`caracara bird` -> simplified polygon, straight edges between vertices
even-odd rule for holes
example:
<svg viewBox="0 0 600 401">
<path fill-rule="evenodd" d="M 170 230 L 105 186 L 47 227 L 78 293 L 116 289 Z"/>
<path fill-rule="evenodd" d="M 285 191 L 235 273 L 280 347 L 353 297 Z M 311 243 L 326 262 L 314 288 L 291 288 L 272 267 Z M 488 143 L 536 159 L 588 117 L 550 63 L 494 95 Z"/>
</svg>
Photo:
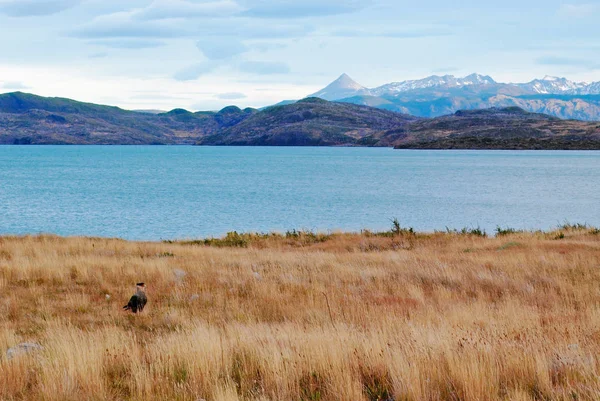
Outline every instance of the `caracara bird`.
<svg viewBox="0 0 600 401">
<path fill-rule="evenodd" d="M 131 310 L 133 313 L 142 312 L 147 302 L 147 298 L 145 292 L 146 287 L 144 283 L 136 283 L 136 292 L 130 299 L 127 305 L 122 308 L 125 310 Z"/>
</svg>

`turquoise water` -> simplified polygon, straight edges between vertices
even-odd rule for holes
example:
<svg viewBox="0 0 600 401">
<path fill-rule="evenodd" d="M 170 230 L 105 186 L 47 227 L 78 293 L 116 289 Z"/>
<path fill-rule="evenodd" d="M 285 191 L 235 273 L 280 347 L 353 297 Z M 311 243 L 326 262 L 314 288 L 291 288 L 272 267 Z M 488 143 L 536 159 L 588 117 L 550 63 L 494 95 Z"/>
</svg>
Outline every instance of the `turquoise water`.
<svg viewBox="0 0 600 401">
<path fill-rule="evenodd" d="M 0 151 L 0 234 L 54 233 L 64 235 L 84 235 L 156 240 L 220 235 L 230 231 L 284 231 L 288 229 L 335 230 L 388 229 L 391 218 L 397 217 L 403 225 L 425 230 L 479 226 L 492 233 L 497 225 L 533 229 L 548 229 L 566 221 L 600 225 L 600 152 L 558 151 L 422 151 L 358 148 L 191 147 L 71 146 L 1 146 Z"/>
</svg>

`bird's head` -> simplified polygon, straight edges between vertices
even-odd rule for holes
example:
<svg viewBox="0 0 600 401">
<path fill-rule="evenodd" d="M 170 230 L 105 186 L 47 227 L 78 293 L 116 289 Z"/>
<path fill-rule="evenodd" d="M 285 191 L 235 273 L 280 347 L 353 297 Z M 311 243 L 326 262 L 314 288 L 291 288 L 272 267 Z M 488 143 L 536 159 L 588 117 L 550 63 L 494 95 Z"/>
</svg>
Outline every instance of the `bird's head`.
<svg viewBox="0 0 600 401">
<path fill-rule="evenodd" d="M 144 291 L 146 290 L 146 286 L 145 283 L 141 282 L 136 284 L 136 289 L 139 291 Z"/>
</svg>

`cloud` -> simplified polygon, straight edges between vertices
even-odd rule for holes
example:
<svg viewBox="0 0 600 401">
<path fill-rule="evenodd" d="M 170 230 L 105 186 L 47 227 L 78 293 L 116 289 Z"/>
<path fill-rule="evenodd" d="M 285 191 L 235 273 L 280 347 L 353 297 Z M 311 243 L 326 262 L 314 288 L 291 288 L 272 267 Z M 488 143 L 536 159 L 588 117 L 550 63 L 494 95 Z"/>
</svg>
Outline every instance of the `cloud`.
<svg viewBox="0 0 600 401">
<path fill-rule="evenodd" d="M 15 81 L 8 81 L 3 83 L 0 86 L 0 88 L 7 90 L 25 90 L 30 88 L 21 82 Z"/>
<path fill-rule="evenodd" d="M 85 38 L 89 39 L 100 38 L 121 38 L 125 37 L 132 38 L 170 38 L 187 36 L 191 33 L 181 25 L 150 21 L 137 21 L 131 19 L 133 13 L 129 12 L 119 12 L 114 14 L 104 15 L 96 18 L 89 23 L 74 29 L 69 32 L 69 36 L 79 38 Z"/>
<path fill-rule="evenodd" d="M 596 61 L 585 59 L 574 58 L 559 56 L 542 56 L 535 60 L 536 64 L 540 65 L 559 66 L 569 66 L 580 67 L 590 69 L 596 69 L 600 68 L 600 63 Z"/>
<path fill-rule="evenodd" d="M 130 99 L 135 100 L 169 100 L 182 101 L 186 101 L 190 100 L 190 97 L 182 96 L 177 96 L 167 95 L 160 93 L 150 93 L 146 94 L 140 94 L 129 96 Z"/>
<path fill-rule="evenodd" d="M 165 43 L 161 41 L 152 39 L 136 39 L 138 38 L 129 39 L 118 39 L 98 40 L 94 40 L 87 42 L 90 44 L 111 48 L 120 49 L 139 49 L 156 48 L 160 47 L 165 46 Z"/>
<path fill-rule="evenodd" d="M 214 103 L 216 103 L 214 99 L 203 99 L 195 103 L 190 106 L 191 109 L 197 111 L 217 111 L 221 109 L 225 104 L 225 103 L 219 105 Z"/>
<path fill-rule="evenodd" d="M 362 1 L 354 0 L 305 0 L 301 1 L 295 0 L 281 0 L 277 1 L 265 0 L 247 0 L 241 3 L 249 7 L 242 14 L 246 16 L 264 18 L 300 18 L 336 15 L 350 13 L 360 10 L 370 5 L 370 1 L 366 0 Z"/>
<path fill-rule="evenodd" d="M 562 4 L 559 10 L 559 14 L 566 17 L 579 18 L 589 17 L 596 13 L 596 12 L 600 10 L 600 6 L 596 4 L 587 3 L 583 4 Z"/>
<path fill-rule="evenodd" d="M 178 81 L 189 81 L 194 80 L 205 74 L 209 73 L 213 71 L 219 67 L 219 63 L 209 62 L 199 63 L 191 65 L 181 70 L 174 74 L 173 78 Z"/>
<path fill-rule="evenodd" d="M 136 17 L 138 10 L 103 15 L 95 18 L 89 22 L 70 30 L 67 34 L 72 37 L 86 39 L 115 38 L 148 38 L 163 39 L 188 37 L 229 38 L 235 38 L 239 41 L 249 39 L 263 39 L 301 37 L 315 29 L 310 25 L 306 24 L 274 23 L 267 24 L 262 21 L 250 18 L 207 18 L 201 22 L 194 20 L 165 19 L 161 20 L 144 20 Z M 202 40 L 203 44 L 208 43 L 210 39 Z"/>
<path fill-rule="evenodd" d="M 212 38 L 203 39 L 197 42 L 197 46 L 209 60 L 225 60 L 234 57 L 247 51 L 248 49 L 243 43 L 233 38 L 226 38 L 210 37 Z"/>
<path fill-rule="evenodd" d="M 441 73 L 450 73 L 459 71 L 459 69 L 455 67 L 444 67 L 440 68 L 437 68 L 431 71 L 436 74 Z"/>
<path fill-rule="evenodd" d="M 290 72 L 290 68 L 287 64 L 280 62 L 273 62 L 251 61 L 246 61 L 239 64 L 239 69 L 243 72 L 260 75 L 282 74 L 286 74 Z"/>
<path fill-rule="evenodd" d="M 382 37 L 406 39 L 431 37 L 448 36 L 452 35 L 452 32 L 446 28 L 428 28 L 406 29 L 401 30 L 397 29 L 391 29 L 383 30 L 375 28 L 367 30 L 361 29 L 341 29 L 331 32 L 331 36 L 342 37 L 363 37 L 367 38 L 378 37 Z"/>
<path fill-rule="evenodd" d="M 269 23 L 258 19 L 246 18 L 231 18 L 229 19 L 216 19 L 204 21 L 201 25 L 197 27 L 196 32 L 199 35 L 214 37 L 236 37 L 241 40 L 258 39 L 278 39 L 302 37 L 315 29 L 312 25 L 304 23 L 290 23 L 270 21 Z"/>
<path fill-rule="evenodd" d="M 88 58 L 93 59 L 105 58 L 108 57 L 108 53 L 104 52 L 98 52 L 89 55 Z"/>
<path fill-rule="evenodd" d="M 216 98 L 224 100 L 235 100 L 248 98 L 245 94 L 237 92 L 231 92 L 229 93 L 224 93 L 218 94 L 217 93 Z"/>
<path fill-rule="evenodd" d="M 134 15 L 134 19 L 149 20 L 157 20 L 175 18 L 179 18 L 220 17 L 233 15 L 243 10 L 236 2 L 229 0 L 202 2 L 197 2 L 182 0 L 158 0 L 153 2 L 150 6 L 140 11 Z"/>
<path fill-rule="evenodd" d="M 252 45 L 251 48 L 260 52 L 266 52 L 274 50 L 279 50 L 287 48 L 288 45 L 283 43 L 268 43 L 262 42 L 264 43 L 257 43 Z"/>
<path fill-rule="evenodd" d="M 43 16 L 52 15 L 63 11 L 73 7 L 80 3 L 80 0 L 5 0 L 0 2 L 0 13 L 13 17 L 20 17 Z"/>
</svg>

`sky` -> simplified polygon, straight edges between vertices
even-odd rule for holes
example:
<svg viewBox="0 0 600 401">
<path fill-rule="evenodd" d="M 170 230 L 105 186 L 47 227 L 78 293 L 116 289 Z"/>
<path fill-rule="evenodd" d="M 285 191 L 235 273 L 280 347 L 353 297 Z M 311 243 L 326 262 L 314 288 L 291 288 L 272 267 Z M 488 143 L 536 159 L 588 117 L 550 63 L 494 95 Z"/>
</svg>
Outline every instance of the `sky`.
<svg viewBox="0 0 600 401">
<path fill-rule="evenodd" d="M 322 88 L 345 72 L 364 86 L 375 87 L 386 83 L 446 74 L 464 76 L 474 72 L 491 76 L 499 82 L 525 82 L 548 75 L 565 77 L 578 81 L 600 81 L 600 1 L 519 0 L 450 2 L 445 0 L 141 0 L 0 0 L 0 93 L 18 91 L 118 106 L 128 109 L 151 109 L 168 110 L 178 107 L 194 110 L 215 110 L 233 104 L 243 107 L 261 107 L 287 99 L 299 99 Z"/>
</svg>

